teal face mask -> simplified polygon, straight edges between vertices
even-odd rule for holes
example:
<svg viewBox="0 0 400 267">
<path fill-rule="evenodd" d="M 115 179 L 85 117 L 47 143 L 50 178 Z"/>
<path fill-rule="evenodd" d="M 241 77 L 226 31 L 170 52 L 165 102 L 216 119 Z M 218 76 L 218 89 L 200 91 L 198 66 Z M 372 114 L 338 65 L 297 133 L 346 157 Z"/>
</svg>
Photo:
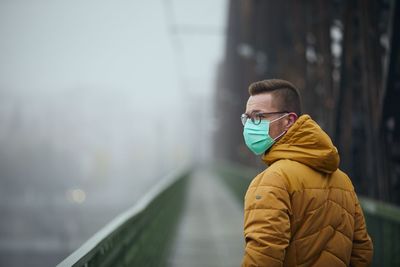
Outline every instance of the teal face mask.
<svg viewBox="0 0 400 267">
<path fill-rule="evenodd" d="M 248 119 L 245 124 L 243 132 L 244 139 L 247 146 L 254 154 L 259 155 L 263 154 L 267 150 L 275 143 L 275 140 L 282 136 L 285 132 L 281 134 L 274 139 L 269 135 L 270 122 L 271 123 L 278 120 L 288 115 L 289 114 L 285 114 L 285 115 L 278 118 L 272 121 L 265 120 L 261 120 L 261 122 L 257 125 L 252 122 L 252 120 Z"/>
</svg>

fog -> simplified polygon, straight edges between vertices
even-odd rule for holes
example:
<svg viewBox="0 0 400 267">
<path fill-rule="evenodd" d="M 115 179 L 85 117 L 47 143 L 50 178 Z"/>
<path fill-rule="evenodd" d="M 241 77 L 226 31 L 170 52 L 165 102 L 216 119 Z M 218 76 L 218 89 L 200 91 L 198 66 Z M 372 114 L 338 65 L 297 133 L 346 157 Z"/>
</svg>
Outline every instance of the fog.
<svg viewBox="0 0 400 267">
<path fill-rule="evenodd" d="M 226 1 L 147 0 L 143 1 L 103 1 L 1 0 L 0 5 L 0 207 L 1 216 L 0 241 L 0 265 L 24 266 L 27 261 L 32 266 L 53 266 L 75 249 L 116 215 L 129 207 L 166 174 L 179 166 L 207 161 L 211 158 L 210 138 L 213 125 L 212 101 L 216 68 L 223 55 L 226 15 Z"/>
</svg>

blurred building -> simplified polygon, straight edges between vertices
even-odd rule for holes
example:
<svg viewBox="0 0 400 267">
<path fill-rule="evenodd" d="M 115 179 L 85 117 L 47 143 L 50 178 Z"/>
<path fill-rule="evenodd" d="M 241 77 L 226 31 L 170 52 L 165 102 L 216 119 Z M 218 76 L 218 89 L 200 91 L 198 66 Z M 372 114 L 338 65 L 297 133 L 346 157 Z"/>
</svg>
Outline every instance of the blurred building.
<svg viewBox="0 0 400 267">
<path fill-rule="evenodd" d="M 400 59 L 399 50 L 400 4 L 389 0 L 323 1 L 313 0 L 307 1 L 231 0 L 229 8 L 226 50 L 225 57 L 219 68 L 216 84 L 217 89 L 215 99 L 217 127 L 215 134 L 215 154 L 220 158 L 262 167 L 260 161 L 248 151 L 244 144 L 242 136 L 242 127 L 239 118 L 244 111 L 248 96 L 247 87 L 253 81 L 272 78 L 288 79 L 302 91 L 304 112 L 309 114 L 330 134 L 341 155 L 341 168 L 350 175 L 359 193 L 376 198 L 400 204 L 400 108 L 398 104 L 400 89 Z"/>
</svg>

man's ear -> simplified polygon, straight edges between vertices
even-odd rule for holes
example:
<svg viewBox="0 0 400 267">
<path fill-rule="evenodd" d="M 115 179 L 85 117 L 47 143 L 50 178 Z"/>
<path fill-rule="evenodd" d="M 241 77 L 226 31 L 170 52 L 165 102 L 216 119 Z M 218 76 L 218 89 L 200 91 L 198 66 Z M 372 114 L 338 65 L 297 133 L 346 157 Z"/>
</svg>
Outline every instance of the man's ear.
<svg viewBox="0 0 400 267">
<path fill-rule="evenodd" d="M 294 124 L 298 117 L 296 113 L 291 112 L 290 114 L 289 112 L 287 123 L 285 127 L 286 132 L 293 124 Z"/>
</svg>

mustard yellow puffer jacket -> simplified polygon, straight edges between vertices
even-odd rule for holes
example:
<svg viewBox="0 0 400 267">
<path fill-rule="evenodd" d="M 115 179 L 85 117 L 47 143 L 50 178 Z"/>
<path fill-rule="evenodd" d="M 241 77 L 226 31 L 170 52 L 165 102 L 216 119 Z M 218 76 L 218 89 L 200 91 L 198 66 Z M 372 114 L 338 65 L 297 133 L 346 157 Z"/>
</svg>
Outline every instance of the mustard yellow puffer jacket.
<svg viewBox="0 0 400 267">
<path fill-rule="evenodd" d="M 338 169 L 339 157 L 337 150 L 326 133 L 307 115 L 302 115 L 283 137 L 263 156 L 263 160 L 269 165 L 267 169 L 254 178 L 247 191 L 245 198 L 244 231 L 246 246 L 242 266 L 299 266 L 303 267 L 312 266 L 330 267 L 343 266 L 368 266 L 371 262 L 373 251 L 372 243 L 367 231 L 364 217 L 352 184 L 347 175 Z"/>
</svg>

